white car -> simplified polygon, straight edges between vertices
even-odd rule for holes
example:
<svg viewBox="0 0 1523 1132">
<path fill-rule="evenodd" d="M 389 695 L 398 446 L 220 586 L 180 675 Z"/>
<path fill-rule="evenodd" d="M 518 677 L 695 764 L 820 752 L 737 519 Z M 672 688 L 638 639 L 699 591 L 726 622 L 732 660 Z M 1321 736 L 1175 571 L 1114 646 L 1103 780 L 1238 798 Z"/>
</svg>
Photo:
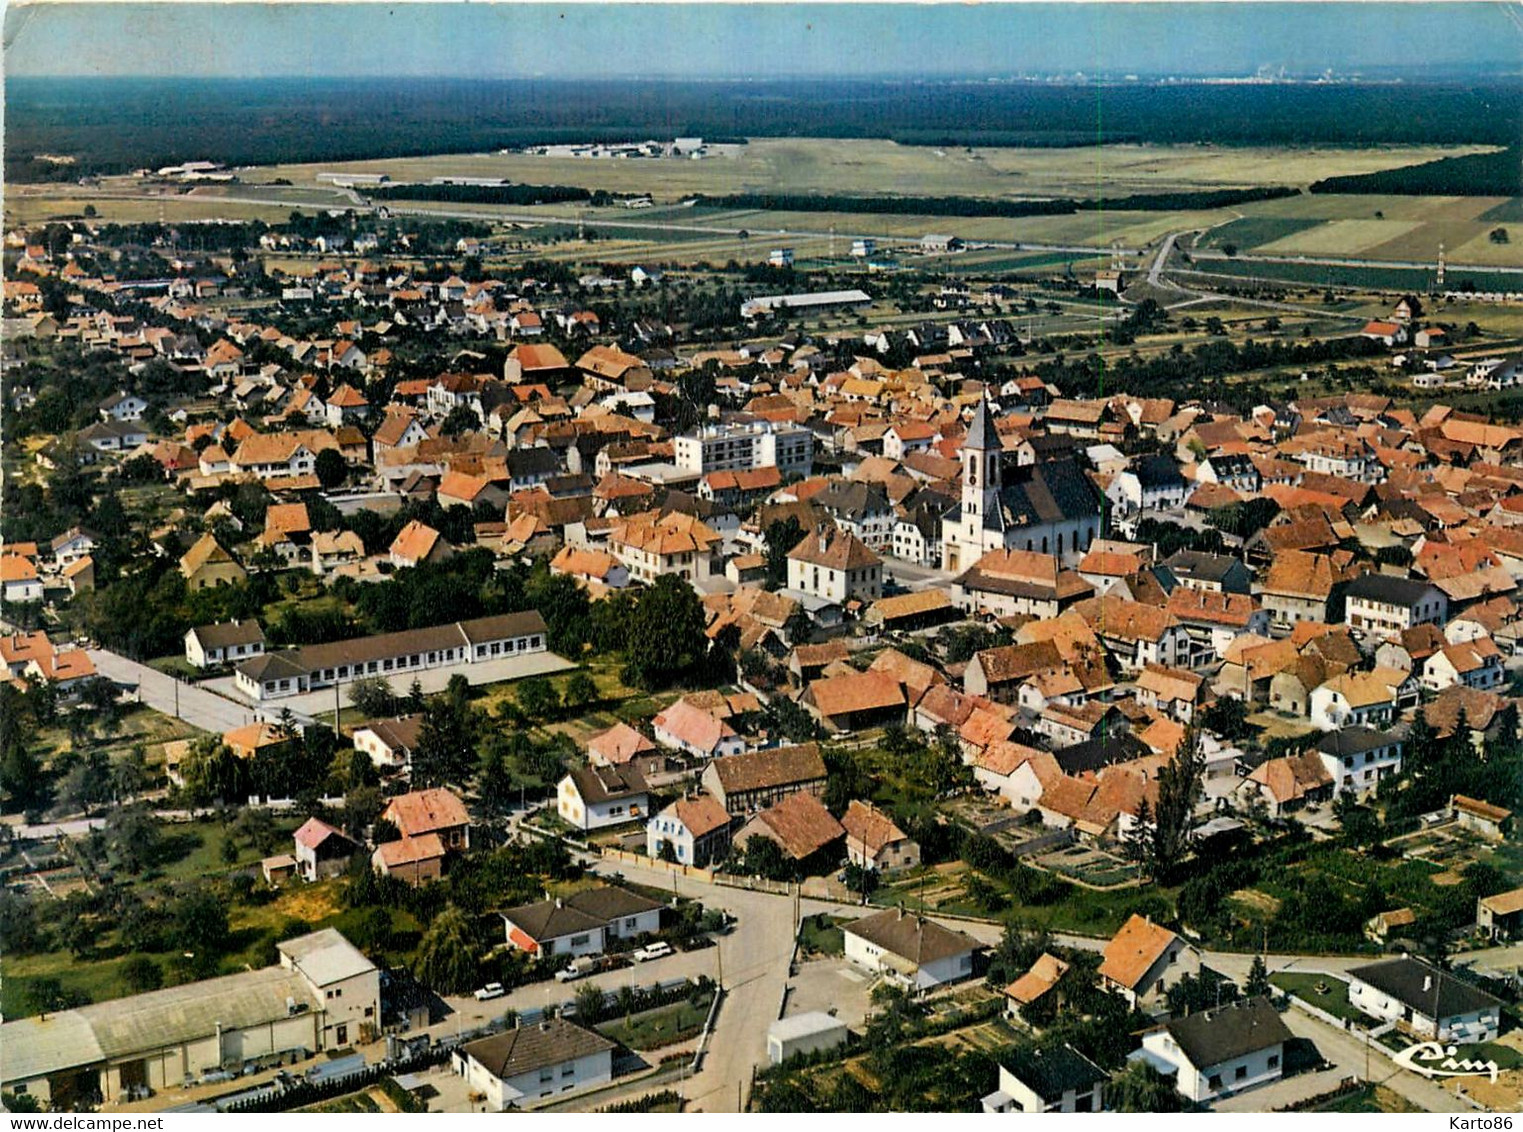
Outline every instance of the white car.
<svg viewBox="0 0 1523 1132">
<path fill-rule="evenodd" d="M 579 979 L 595 970 L 596 963 L 591 961 L 574 960 L 571 964 L 555 973 L 554 978 L 558 981 L 565 983 Z"/>
<path fill-rule="evenodd" d="M 474 996 L 477 1001 L 487 1001 L 502 997 L 506 994 L 505 987 L 500 983 L 494 982 L 488 984 L 474 992 Z"/>
<path fill-rule="evenodd" d="M 664 941 L 658 941 L 636 949 L 633 953 L 633 958 L 638 962 L 644 962 L 668 956 L 674 953 L 670 944 Z"/>
</svg>

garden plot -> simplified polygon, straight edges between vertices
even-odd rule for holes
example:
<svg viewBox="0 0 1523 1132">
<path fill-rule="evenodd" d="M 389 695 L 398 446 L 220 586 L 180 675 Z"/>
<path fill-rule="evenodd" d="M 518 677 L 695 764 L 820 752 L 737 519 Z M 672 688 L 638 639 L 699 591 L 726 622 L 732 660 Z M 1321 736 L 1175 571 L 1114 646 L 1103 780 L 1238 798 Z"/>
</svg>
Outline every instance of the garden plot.
<svg viewBox="0 0 1523 1132">
<path fill-rule="evenodd" d="M 1034 858 L 1033 864 L 1081 884 L 1099 888 L 1109 888 L 1134 883 L 1138 876 L 1135 865 L 1111 853 L 1091 846 L 1073 845 L 1064 849 Z"/>
</svg>

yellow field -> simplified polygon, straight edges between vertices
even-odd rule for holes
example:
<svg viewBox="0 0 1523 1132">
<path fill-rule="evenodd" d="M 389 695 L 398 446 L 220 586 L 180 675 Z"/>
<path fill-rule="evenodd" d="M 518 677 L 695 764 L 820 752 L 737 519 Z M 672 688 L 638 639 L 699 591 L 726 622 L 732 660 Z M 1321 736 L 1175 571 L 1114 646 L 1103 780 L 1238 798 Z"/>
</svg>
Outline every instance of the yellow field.
<svg viewBox="0 0 1523 1132">
<path fill-rule="evenodd" d="M 540 184 L 570 184 L 621 192 L 644 191 L 662 200 L 745 191 L 805 192 L 884 195 L 959 195 L 996 197 L 1094 195 L 1096 184 L 1112 195 L 1180 189 L 1306 183 L 1326 176 L 1369 172 L 1474 152 L 1485 152 L 1487 147 L 1395 147 L 1364 150 L 1125 146 L 1060 149 L 943 149 L 898 145 L 881 139 L 754 139 L 736 155 L 701 159 L 589 159 L 503 154 L 458 155 L 267 167 L 240 171 L 244 180 L 267 182 L 281 176 L 301 186 L 323 171 L 387 173 L 395 181 L 448 176 L 495 177 Z"/>
<path fill-rule="evenodd" d="M 97 196 L 82 192 L 73 185 L 62 190 L 66 195 L 26 194 L 7 193 L 3 207 L 6 226 L 27 226 L 61 218 L 79 219 L 86 204 L 94 205 L 99 221 L 129 223 L 158 221 L 161 216 L 168 221 L 261 219 L 270 222 L 283 221 L 289 216 L 292 206 L 267 205 L 220 202 L 214 199 L 180 196 L 129 198 Z"/>
<path fill-rule="evenodd" d="M 1261 246 L 1253 250 L 1269 254 L 1300 254 L 1315 255 L 1356 254 L 1367 249 L 1393 241 L 1423 226 L 1419 221 L 1360 219 L 1332 221 Z"/>
</svg>

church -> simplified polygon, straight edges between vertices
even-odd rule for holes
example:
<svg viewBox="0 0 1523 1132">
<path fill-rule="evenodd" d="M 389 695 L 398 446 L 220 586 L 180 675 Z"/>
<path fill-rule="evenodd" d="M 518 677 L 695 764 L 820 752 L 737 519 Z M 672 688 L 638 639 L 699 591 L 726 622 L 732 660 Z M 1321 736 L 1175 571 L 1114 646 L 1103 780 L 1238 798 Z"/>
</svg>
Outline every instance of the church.
<svg viewBox="0 0 1523 1132">
<path fill-rule="evenodd" d="M 1054 555 L 1066 566 L 1076 563 L 1103 529 L 1101 494 L 1074 458 L 1005 468 L 1001 443 L 987 399 L 982 398 L 962 447 L 961 505 L 942 516 L 943 570 L 955 573 L 971 568 L 987 551 L 1017 549 Z"/>
</svg>

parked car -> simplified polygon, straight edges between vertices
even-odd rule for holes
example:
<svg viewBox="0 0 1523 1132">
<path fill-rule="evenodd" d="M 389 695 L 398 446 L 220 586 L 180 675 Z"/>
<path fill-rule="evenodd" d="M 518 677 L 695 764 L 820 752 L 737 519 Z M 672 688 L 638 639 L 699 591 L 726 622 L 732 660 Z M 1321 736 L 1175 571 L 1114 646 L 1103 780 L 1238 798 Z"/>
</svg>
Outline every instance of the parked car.
<svg viewBox="0 0 1523 1132">
<path fill-rule="evenodd" d="M 507 993 L 502 983 L 494 982 L 488 984 L 474 992 L 474 996 L 477 1001 L 487 1001 L 502 997 Z"/>
<path fill-rule="evenodd" d="M 636 961 L 641 963 L 671 955 L 673 950 L 670 944 L 664 941 L 657 941 L 637 949 L 633 952 L 633 956 Z"/>
</svg>

